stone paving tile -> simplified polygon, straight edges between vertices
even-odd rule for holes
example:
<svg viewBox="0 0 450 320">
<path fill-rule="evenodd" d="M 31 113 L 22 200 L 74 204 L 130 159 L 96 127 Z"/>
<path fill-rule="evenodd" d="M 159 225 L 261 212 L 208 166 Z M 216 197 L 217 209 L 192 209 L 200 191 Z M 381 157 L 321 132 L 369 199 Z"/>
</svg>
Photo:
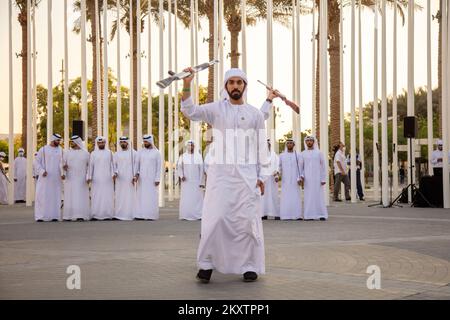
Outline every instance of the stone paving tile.
<svg viewBox="0 0 450 320">
<path fill-rule="evenodd" d="M 255 283 L 242 283 L 240 275 L 223 275 L 215 272 L 209 285 L 201 285 L 195 281 L 196 265 L 195 260 L 201 222 L 178 221 L 177 200 L 161 210 L 161 219 L 157 221 L 34 223 L 32 209 L 20 205 L 0 207 L 0 299 L 223 299 L 450 299 L 450 210 L 413 208 L 367 208 L 367 203 L 333 205 L 329 208 L 330 218 L 328 222 L 264 221 L 267 272 Z M 80 265 L 82 290 L 68 290 L 66 268 L 70 265 Z M 378 265 L 381 270 L 381 290 L 369 290 L 366 285 L 368 275 L 366 271 L 369 265 Z"/>
</svg>

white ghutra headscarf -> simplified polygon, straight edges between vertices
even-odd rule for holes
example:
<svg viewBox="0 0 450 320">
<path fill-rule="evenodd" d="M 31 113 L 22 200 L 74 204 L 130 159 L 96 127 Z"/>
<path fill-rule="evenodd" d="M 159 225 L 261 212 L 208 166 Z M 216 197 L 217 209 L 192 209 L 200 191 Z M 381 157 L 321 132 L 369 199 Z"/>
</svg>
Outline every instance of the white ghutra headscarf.
<svg viewBox="0 0 450 320">
<path fill-rule="evenodd" d="M 242 79 L 245 83 L 245 88 L 242 96 L 245 103 L 247 102 L 247 95 L 248 83 L 247 76 L 244 71 L 238 68 L 231 68 L 225 73 L 224 78 L 224 82 L 223 80 L 224 86 L 221 92 L 221 99 L 222 101 L 226 100 L 230 100 L 230 97 L 226 89 L 226 85 L 229 79 L 233 77 L 238 77 Z"/>
</svg>

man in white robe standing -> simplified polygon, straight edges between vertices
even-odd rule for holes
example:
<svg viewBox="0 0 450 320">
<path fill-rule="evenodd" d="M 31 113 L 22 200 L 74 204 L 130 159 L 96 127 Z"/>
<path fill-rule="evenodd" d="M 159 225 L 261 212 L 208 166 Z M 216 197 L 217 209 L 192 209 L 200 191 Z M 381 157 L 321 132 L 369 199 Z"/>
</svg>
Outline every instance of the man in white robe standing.
<svg viewBox="0 0 450 320">
<path fill-rule="evenodd" d="M 200 220 L 202 212 L 204 192 L 202 188 L 204 188 L 204 169 L 202 156 L 196 149 L 193 140 L 186 141 L 186 150 L 179 158 L 177 164 L 178 169 L 177 171 L 181 187 L 181 191 L 179 209 L 179 218 L 183 220 Z"/>
<path fill-rule="evenodd" d="M 8 183 L 9 183 L 5 170 L 3 166 L 3 162 L 6 156 L 5 152 L 0 152 L 0 204 L 4 205 L 8 204 Z"/>
<path fill-rule="evenodd" d="M 307 136 L 304 141 L 305 145 L 305 150 L 301 153 L 302 157 L 301 183 L 304 189 L 304 220 L 318 220 L 325 221 L 328 217 L 324 194 L 325 190 L 324 190 L 326 182 L 326 162 L 323 154 L 319 149 L 318 142 L 314 136 Z"/>
<path fill-rule="evenodd" d="M 233 67 L 225 74 L 221 100 L 200 106 L 194 104 L 190 92 L 193 75 L 184 79 L 183 95 L 180 109 L 186 117 L 194 121 L 204 121 L 212 126 L 214 141 L 214 159 L 209 163 L 205 199 L 202 213 L 201 234 L 197 257 L 197 264 L 200 270 L 197 274 L 197 279 L 204 283 L 209 282 L 213 269 L 226 274 L 242 274 L 244 281 L 255 281 L 259 274 L 265 274 L 264 236 L 261 218 L 262 205 L 261 194 L 265 193 L 262 178 L 268 169 L 269 164 L 263 113 L 245 102 L 248 81 L 244 71 Z M 192 67 L 184 70 L 193 74 Z"/>
<path fill-rule="evenodd" d="M 35 205 L 35 220 L 39 222 L 44 221 L 59 221 L 61 217 L 62 180 L 62 151 L 60 144 L 62 137 L 58 134 L 54 133 L 51 138 L 51 143 L 40 148 L 36 157 L 36 169 L 39 175 L 36 186 Z"/>
<path fill-rule="evenodd" d="M 159 219 L 159 188 L 161 173 L 161 155 L 158 149 L 154 145 L 153 135 L 144 135 L 143 140 L 144 148 L 138 151 L 136 155 L 135 169 L 136 171 L 134 180 L 137 184 L 137 198 L 135 216 L 135 220 L 155 220 Z"/>
<path fill-rule="evenodd" d="M 90 220 L 90 210 L 89 187 L 87 182 L 90 156 L 82 140 L 78 135 L 72 136 L 70 141 L 71 149 L 64 153 L 63 165 L 64 177 L 64 196 L 63 219 L 65 221 L 70 221 L 74 220 L 81 221 L 85 221 Z"/>
<path fill-rule="evenodd" d="M 114 219 L 119 220 L 133 220 L 134 218 L 136 202 L 136 190 L 134 178 L 134 162 L 136 158 L 136 152 L 130 145 L 129 137 L 123 136 L 119 138 L 120 144 L 120 149 L 113 155 L 114 165 L 115 195 L 115 210 Z"/>
<path fill-rule="evenodd" d="M 14 161 L 14 197 L 15 203 L 25 203 L 26 195 L 26 174 L 27 160 L 24 156 L 25 152 L 23 148 L 18 148 L 18 157 Z"/>
<path fill-rule="evenodd" d="M 275 218 L 275 220 L 280 220 L 280 208 L 278 191 L 279 171 L 278 173 L 279 165 L 279 157 L 271 148 L 270 138 L 266 140 L 268 145 L 270 160 L 270 175 L 266 176 L 264 181 L 265 187 L 265 192 L 262 197 L 263 201 L 263 206 L 262 219 L 265 220 L 270 216 Z"/>
<path fill-rule="evenodd" d="M 287 139 L 285 151 L 280 156 L 279 170 L 281 177 L 281 183 L 280 216 L 281 220 L 302 220 L 302 213 L 301 192 L 300 188 L 302 171 L 302 155 L 295 150 L 294 151 L 295 143 L 292 139 Z"/>
<path fill-rule="evenodd" d="M 100 136 L 95 139 L 96 144 L 95 149 L 91 154 L 88 172 L 88 183 L 91 183 L 91 208 L 92 220 L 112 220 L 114 213 L 114 187 L 113 178 L 114 174 L 113 159 L 113 154 L 106 146 L 106 139 Z"/>
</svg>

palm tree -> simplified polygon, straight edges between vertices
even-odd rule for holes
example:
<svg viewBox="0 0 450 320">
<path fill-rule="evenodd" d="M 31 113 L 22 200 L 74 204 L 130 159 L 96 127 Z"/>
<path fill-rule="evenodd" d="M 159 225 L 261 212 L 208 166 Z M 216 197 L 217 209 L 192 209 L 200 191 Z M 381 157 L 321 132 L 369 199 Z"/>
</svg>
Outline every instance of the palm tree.
<svg viewBox="0 0 450 320">
<path fill-rule="evenodd" d="M 22 61 L 22 129 L 21 144 L 24 149 L 27 150 L 27 98 L 28 100 L 27 91 L 27 82 L 29 73 L 27 67 L 27 58 L 28 46 L 27 39 L 28 35 L 27 28 L 28 21 L 27 20 L 27 0 L 15 0 L 15 5 L 19 10 L 18 17 L 18 21 L 21 27 L 22 43 L 22 48 L 21 52 L 16 56 L 21 57 Z M 32 0 L 31 5 L 33 5 L 33 1 L 36 7 L 40 1 L 40 0 Z"/>
</svg>

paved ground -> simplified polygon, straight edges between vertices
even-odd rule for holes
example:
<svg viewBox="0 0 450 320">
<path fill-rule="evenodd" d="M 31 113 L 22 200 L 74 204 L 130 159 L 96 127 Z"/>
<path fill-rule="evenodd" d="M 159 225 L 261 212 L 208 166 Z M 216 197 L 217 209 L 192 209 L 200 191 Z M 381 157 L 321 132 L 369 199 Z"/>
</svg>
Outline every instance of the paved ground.
<svg viewBox="0 0 450 320">
<path fill-rule="evenodd" d="M 20 205 L 0 207 L 0 299 L 243 299 L 450 299 L 450 210 L 411 208 L 407 207 L 394 209 L 368 208 L 366 203 L 355 204 L 343 203 L 329 208 L 330 218 L 327 222 L 276 221 L 272 220 L 264 221 L 267 274 L 254 283 L 243 283 L 239 276 L 214 273 L 210 284 L 202 285 L 195 281 L 196 265 L 195 260 L 200 226 L 199 222 L 178 221 L 177 202 L 171 202 L 161 212 L 161 220 L 153 222 L 140 221 L 120 222 L 68 222 L 34 223 L 32 209 Z M 66 285 L 67 275 L 66 270 L 69 265 L 78 265 L 81 270 L 81 290 L 67 290 Z M 381 271 L 381 289 L 368 290 L 366 282 L 369 276 L 366 272 L 369 265 L 377 265 Z"/>
</svg>

